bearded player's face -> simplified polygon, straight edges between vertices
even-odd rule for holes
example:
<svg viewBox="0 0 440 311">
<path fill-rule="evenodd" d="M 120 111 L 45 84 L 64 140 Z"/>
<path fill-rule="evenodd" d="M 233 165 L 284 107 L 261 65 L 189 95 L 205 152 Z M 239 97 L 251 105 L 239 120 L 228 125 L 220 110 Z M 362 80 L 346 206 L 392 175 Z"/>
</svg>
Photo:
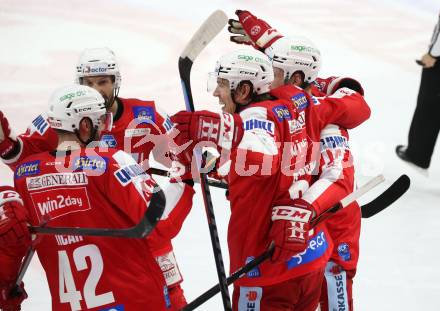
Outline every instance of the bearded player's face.
<svg viewBox="0 0 440 311">
<path fill-rule="evenodd" d="M 82 84 L 93 88 L 99 92 L 104 98 L 107 102 L 112 103 L 114 98 L 113 97 L 114 84 L 112 76 L 92 76 L 90 77 L 84 77 L 82 83 Z"/>
</svg>

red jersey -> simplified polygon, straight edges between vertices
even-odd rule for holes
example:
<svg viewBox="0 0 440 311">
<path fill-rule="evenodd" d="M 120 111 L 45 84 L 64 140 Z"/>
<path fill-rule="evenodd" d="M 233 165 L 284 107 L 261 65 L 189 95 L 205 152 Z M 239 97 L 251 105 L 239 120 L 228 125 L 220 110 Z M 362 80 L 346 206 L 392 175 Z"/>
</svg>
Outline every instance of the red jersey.
<svg viewBox="0 0 440 311">
<path fill-rule="evenodd" d="M 237 148 L 231 152 L 231 167 L 228 177 L 231 206 L 231 217 L 228 230 L 228 238 L 231 266 L 231 270 L 235 271 L 247 262 L 262 253 L 270 243 L 269 236 L 272 208 L 279 205 L 289 205 L 294 199 L 304 197 L 315 180 L 319 169 L 320 135 L 323 128 L 330 123 L 340 124 L 350 128 L 358 125 L 367 119 L 371 111 L 361 95 L 348 89 L 343 89 L 328 97 L 317 99 L 306 94 L 299 88 L 292 86 L 283 86 L 271 91 L 272 95 L 281 99 L 255 103 L 245 106 L 239 113 L 243 123 L 244 135 Z M 294 256 L 288 261 L 284 263 L 265 262 L 237 282 L 239 286 L 265 286 L 281 282 L 325 266 L 332 252 L 333 244 L 324 225 L 319 225 L 311 230 L 308 247 L 305 251 Z M 315 209 L 318 214 L 338 201 L 341 197 L 325 195 L 316 197 L 319 202 L 309 202 Z"/>
<path fill-rule="evenodd" d="M 148 162 L 151 151 L 155 160 L 170 168 L 171 164 L 170 159 L 165 155 L 168 151 L 169 132 L 173 125 L 167 114 L 158 111 L 153 101 L 144 101 L 136 99 L 125 99 L 117 97 L 119 104 L 114 119 L 112 130 L 108 132 L 101 132 L 101 145 L 123 150 L 131 155 L 146 171 L 149 167 Z M 55 150 L 58 143 L 58 136 L 50 126 L 44 114 L 34 119 L 26 132 L 17 138 L 20 146 L 19 151 L 15 156 L 3 161 L 13 169 L 28 156 L 39 152 Z M 171 222 L 175 224 L 174 233 L 175 235 L 180 229 L 192 205 L 181 205 L 183 210 L 171 212 L 172 207 L 167 207 L 164 216 L 168 218 L 175 217 Z M 151 244 L 156 257 L 172 251 L 171 240 L 162 238 Z M 174 202 L 191 190 L 186 186 L 170 185 L 164 190 L 171 197 L 178 198 Z M 164 273 L 169 286 L 183 281 L 180 273 L 176 273 L 177 277 L 169 278 L 169 273 Z"/>
<path fill-rule="evenodd" d="M 16 168 L 14 177 L 16 190 L 22 196 L 24 204 L 29 211 L 31 225 L 38 225 L 46 217 L 50 218 L 47 226 L 103 228 L 125 228 L 134 226 L 139 222 L 148 207 L 155 183 L 127 153 L 112 149 L 108 151 L 99 151 L 95 149 L 83 149 L 57 156 L 53 153 L 42 153 L 29 157 Z M 148 308 L 156 310 L 165 310 L 167 306 L 165 281 L 145 239 L 133 239 L 64 235 L 45 235 L 37 246 L 37 253 L 46 274 L 52 298 L 52 310 L 142 310 Z"/>
<path fill-rule="evenodd" d="M 355 187 L 354 167 L 349 145 L 349 136 L 347 131 L 342 126 L 330 125 L 321 133 L 321 163 L 319 177 L 320 179 L 314 187 L 322 187 L 324 196 L 326 192 L 333 194 L 338 197 L 347 195 L 353 191 Z M 361 226 L 361 213 L 358 203 L 354 202 L 334 215 L 326 221 L 326 226 L 332 238 L 335 245 L 331 258 L 331 260 L 341 266 L 346 270 L 352 270 L 356 268 L 359 256 L 359 241 Z M 318 98 L 325 96 L 334 92 L 338 84 L 343 78 L 330 77 L 326 79 L 318 78 L 312 85 L 312 94 Z M 359 91 L 363 92 L 361 86 Z"/>
</svg>

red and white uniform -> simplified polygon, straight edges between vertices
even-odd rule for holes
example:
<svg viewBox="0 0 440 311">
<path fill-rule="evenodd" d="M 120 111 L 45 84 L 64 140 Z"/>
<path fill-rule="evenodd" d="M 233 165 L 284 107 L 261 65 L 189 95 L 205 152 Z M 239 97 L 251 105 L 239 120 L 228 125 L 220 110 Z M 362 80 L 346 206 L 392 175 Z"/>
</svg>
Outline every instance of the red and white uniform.
<svg viewBox="0 0 440 311">
<path fill-rule="evenodd" d="M 153 101 L 144 101 L 136 99 L 124 99 L 118 97 L 119 109 L 114 117 L 113 127 L 110 132 L 102 132 L 100 140 L 108 146 L 127 152 L 147 171 L 150 152 L 154 154 L 155 160 L 170 167 L 170 160 L 166 155 L 168 148 L 168 133 L 173 125 L 167 114 L 158 111 Z M 44 115 L 39 115 L 29 127 L 26 133 L 19 135 L 17 139 L 20 145 L 19 152 L 11 157 L 2 160 L 13 169 L 24 159 L 33 154 L 56 149 L 58 142 L 57 134 L 50 126 Z M 160 265 L 170 290 L 170 297 L 177 310 L 186 304 L 183 292 L 179 285 L 183 280 L 176 261 L 170 239 L 161 239 L 159 243 L 152 245 L 152 250 Z M 179 230 L 192 205 L 181 205 L 185 210 L 175 211 L 176 217 L 179 217 L 174 220 Z M 164 191 L 177 198 L 183 196 L 184 187 L 176 184 L 171 184 Z M 169 213 L 170 209 L 166 209 L 165 216 Z"/>
<path fill-rule="evenodd" d="M 361 226 L 361 215 L 358 203 L 354 202 L 328 219 L 326 225 L 335 245 L 333 252 L 325 271 L 325 277 L 321 293 L 321 310 L 330 310 L 342 308 L 346 310 L 353 310 L 352 286 L 359 256 L 359 241 Z M 353 191 L 355 186 L 354 177 L 354 168 L 348 142 L 349 138 L 348 133 L 344 128 L 334 125 L 329 125 L 321 134 L 321 149 L 322 153 L 321 162 L 320 179 L 330 181 L 331 185 L 328 189 L 335 192 L 342 191 L 342 195 L 347 195 Z M 312 94 L 318 97 L 333 93 L 342 78 L 331 77 L 326 79 L 318 78 L 312 85 Z"/>
<path fill-rule="evenodd" d="M 236 150 L 231 153 L 232 162 L 228 177 L 229 187 L 229 198 L 231 202 L 231 217 L 228 230 L 228 239 L 231 267 L 231 272 L 236 270 L 264 251 L 270 243 L 269 236 L 272 208 L 276 206 L 287 205 L 297 198 L 314 198 L 310 203 L 318 214 L 330 207 L 344 197 L 325 191 L 321 188 L 315 189 L 319 193 L 306 195 L 312 191 L 310 186 L 316 179 L 315 175 L 319 169 L 320 135 L 323 128 L 330 123 L 336 123 L 349 128 L 359 125 L 369 117 L 371 111 L 361 95 L 348 89 L 343 89 L 328 97 L 317 99 L 306 94 L 299 88 L 290 85 L 271 90 L 271 95 L 281 99 L 248 104 L 239 112 L 244 128 L 244 135 Z M 236 290 L 244 290 L 235 301 L 235 305 L 246 306 L 251 296 L 255 304 L 258 298 L 256 286 L 271 286 L 299 277 L 312 271 L 324 268 L 332 252 L 333 244 L 325 226 L 319 224 L 311 233 L 308 247 L 305 251 L 294 256 L 286 263 L 273 263 L 268 260 L 236 282 Z"/>
<path fill-rule="evenodd" d="M 81 149 L 65 155 L 57 156 L 53 153 L 42 153 L 26 158 L 16 169 L 14 177 L 16 188 L 29 212 L 29 224 L 38 225 L 49 217 L 48 227 L 125 228 L 135 226 L 140 220 L 148 207 L 155 183 L 127 153 L 113 149 L 103 152 L 96 149 Z M 146 239 L 130 239 L 103 237 L 57 235 L 48 235 L 43 237 L 36 250 L 46 274 L 51 294 L 53 310 L 139 310 L 147 308 L 166 310 L 169 303 L 166 293 L 166 286 Z"/>
</svg>

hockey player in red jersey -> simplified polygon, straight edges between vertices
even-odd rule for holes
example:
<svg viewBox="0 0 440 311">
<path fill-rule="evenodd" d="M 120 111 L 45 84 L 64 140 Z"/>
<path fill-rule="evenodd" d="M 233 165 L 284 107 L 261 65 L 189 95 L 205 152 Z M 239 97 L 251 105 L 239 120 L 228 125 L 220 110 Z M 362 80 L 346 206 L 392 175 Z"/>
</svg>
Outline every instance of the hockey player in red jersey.
<svg viewBox="0 0 440 311">
<path fill-rule="evenodd" d="M 273 61 L 275 77 L 272 87 L 278 87 L 284 85 L 293 85 L 306 88 L 318 101 L 321 97 L 331 95 L 341 88 L 346 87 L 363 95 L 363 90 L 360 84 L 354 79 L 342 77 L 317 78 L 321 65 L 321 56 L 319 50 L 311 41 L 304 37 L 284 37 L 262 20 L 257 18 L 247 11 L 237 11 L 238 21 L 231 20 L 229 30 L 233 33 L 241 35 L 231 37 L 232 42 L 252 44 L 255 48 L 263 50 Z M 332 310 L 342 308 L 346 310 L 353 310 L 352 286 L 358 259 L 361 218 L 359 205 L 355 202 L 326 221 L 326 225 L 335 244 L 331 258 L 326 268 L 321 297 L 321 310 Z M 321 145 L 321 161 L 318 179 L 304 196 L 306 200 L 314 200 L 309 194 L 319 198 L 314 202 L 321 205 L 331 206 L 332 198 L 341 198 L 353 191 L 354 183 L 354 169 L 348 141 L 349 137 L 345 128 L 330 124 L 321 133 L 320 141 Z M 260 34 L 252 34 L 251 29 L 260 26 Z M 289 99 L 289 94 L 285 93 L 277 96 L 288 95 L 283 97 Z M 264 36 L 267 32 L 271 32 L 271 37 Z"/>
<path fill-rule="evenodd" d="M 305 200 L 304 196 L 314 179 L 313 173 L 318 169 L 319 144 L 313 144 L 314 139 L 318 141 L 322 130 L 328 123 L 335 123 L 350 127 L 357 126 L 369 117 L 369 109 L 361 95 L 347 90 L 338 91 L 336 96 L 321 98 L 318 104 L 311 96 L 296 87 L 288 100 L 274 98 L 268 89 L 273 79 L 272 64 L 266 56 L 260 52 L 249 50 L 240 50 L 224 55 L 217 63 L 215 72 L 210 75 L 217 84 L 213 95 L 218 97 L 224 112 L 219 114 L 207 111 L 177 113 L 172 119 L 180 133 L 176 138 L 179 145 L 192 141 L 192 147 L 200 143 L 213 143 L 218 147 L 222 163 L 218 173 L 226 176 L 229 184 L 229 197 L 231 204 L 231 216 L 228 229 L 228 241 L 231 271 L 235 271 L 247 262 L 262 253 L 271 241 L 275 241 L 275 251 L 270 262 L 264 263 L 236 282 L 233 297 L 233 310 L 246 310 L 251 306 L 256 310 L 277 310 L 281 309 L 316 310 L 321 289 L 315 285 L 322 282 L 324 269 L 333 247 L 325 226 L 310 227 L 311 218 L 321 214 L 327 207 Z"/>
<path fill-rule="evenodd" d="M 15 311 L 20 309 L 21 302 L 28 297 L 24 289 L 24 283 L 21 284 L 21 292 L 17 295 L 11 296 L 10 294 L 15 285 L 15 281 L 20 262 L 18 259 L 23 257 L 27 249 L 31 243 L 31 238 L 27 228 L 28 216 L 28 212 L 23 206 L 22 200 L 12 187 L 8 186 L 0 186 L 0 266 L 2 267 L 0 270 L 0 310 Z"/>
<path fill-rule="evenodd" d="M 98 138 L 101 131 L 111 129 L 111 113 L 107 112 L 104 99 L 95 89 L 80 85 L 73 85 L 55 90 L 49 104 L 48 122 L 59 140 L 54 151 L 40 153 L 27 157 L 16 168 L 14 176 L 15 188 L 22 198 L 26 212 L 20 202 L 8 209 L 13 211 L 5 214 L 11 225 L 1 227 L 0 236 L 9 238 L 8 243 L 12 244 L 15 237 L 17 246 L 21 245 L 19 236 L 23 231 L 23 221 L 37 226 L 45 219 L 50 227 L 125 228 L 135 226 L 146 213 L 158 220 L 166 207 L 163 199 L 157 199 L 164 194 L 152 179 L 130 155 L 121 150 L 106 147 L 84 148 Z M 52 310 L 168 310 L 171 306 L 167 292 L 166 284 L 146 239 L 128 239 L 105 237 L 62 235 L 49 235 L 43 237 L 35 248 L 46 274 L 52 298 Z M 9 254 L 1 253 L 1 266 L 11 273 L 0 281 L 3 294 L 11 287 L 11 277 L 17 270 L 22 250 L 11 252 L 1 238 L 2 249 L 9 250 Z M 169 239 L 174 236 L 166 236 L 170 231 L 159 223 L 148 238 L 161 235 Z M 176 204 L 191 205 L 192 192 L 188 191 Z M 24 239 L 29 241 L 28 232 Z M 7 258 L 15 258 L 15 263 Z"/>
<path fill-rule="evenodd" d="M 113 127 L 108 131 L 102 132 L 100 139 L 103 144 L 129 153 L 145 170 L 149 169 L 148 161 L 151 152 L 156 160 L 170 168 L 171 160 L 167 156 L 169 139 L 168 134 L 173 125 L 166 114 L 158 110 L 154 101 L 147 101 L 136 99 L 126 99 L 118 96 L 121 80 L 121 76 L 118 63 L 113 52 L 107 48 L 85 49 L 79 59 L 76 69 L 76 82 L 85 85 L 92 87 L 99 91 L 106 100 L 106 107 L 108 111 L 113 113 Z M 14 168 L 26 157 L 37 152 L 54 150 L 57 145 L 57 136 L 48 122 L 45 113 L 33 120 L 26 133 L 17 137 L 11 134 L 8 121 L 0 111 L 0 155 L 5 163 Z M 178 310 L 187 304 L 180 284 L 183 280 L 173 250 L 171 240 L 164 240 L 152 245 L 154 255 L 162 269 L 169 288 L 169 292 L 173 307 Z M 181 196 L 184 191 L 184 186 L 180 183 L 173 183 L 164 191 L 171 192 L 177 197 Z M 182 222 L 191 207 L 187 205 L 185 210 L 179 212 L 181 217 L 180 222 Z"/>
</svg>

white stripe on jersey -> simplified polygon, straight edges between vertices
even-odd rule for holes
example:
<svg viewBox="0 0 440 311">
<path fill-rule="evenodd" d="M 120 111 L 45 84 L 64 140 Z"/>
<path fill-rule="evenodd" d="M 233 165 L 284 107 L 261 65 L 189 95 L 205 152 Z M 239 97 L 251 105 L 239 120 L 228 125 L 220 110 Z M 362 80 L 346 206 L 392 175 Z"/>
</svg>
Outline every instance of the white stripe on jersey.
<svg viewBox="0 0 440 311">
<path fill-rule="evenodd" d="M 164 192 L 166 199 L 166 203 L 164 211 L 162 215 L 161 220 L 168 218 L 168 216 L 173 210 L 174 209 L 181 198 L 183 193 L 184 193 L 185 187 L 185 183 L 181 182 L 177 183 L 171 183 L 169 182 L 164 188 Z"/>
<path fill-rule="evenodd" d="M 239 113 L 243 121 L 244 129 L 244 134 L 238 148 L 255 152 L 262 153 L 266 155 L 278 155 L 278 149 L 275 141 L 274 128 L 275 126 L 273 121 L 268 120 L 267 115 L 267 109 L 263 107 L 251 107 L 253 108 L 248 108 Z M 260 128 L 253 128 L 246 130 L 246 122 L 252 123 L 252 124 L 260 122 L 261 126 Z"/>
</svg>

